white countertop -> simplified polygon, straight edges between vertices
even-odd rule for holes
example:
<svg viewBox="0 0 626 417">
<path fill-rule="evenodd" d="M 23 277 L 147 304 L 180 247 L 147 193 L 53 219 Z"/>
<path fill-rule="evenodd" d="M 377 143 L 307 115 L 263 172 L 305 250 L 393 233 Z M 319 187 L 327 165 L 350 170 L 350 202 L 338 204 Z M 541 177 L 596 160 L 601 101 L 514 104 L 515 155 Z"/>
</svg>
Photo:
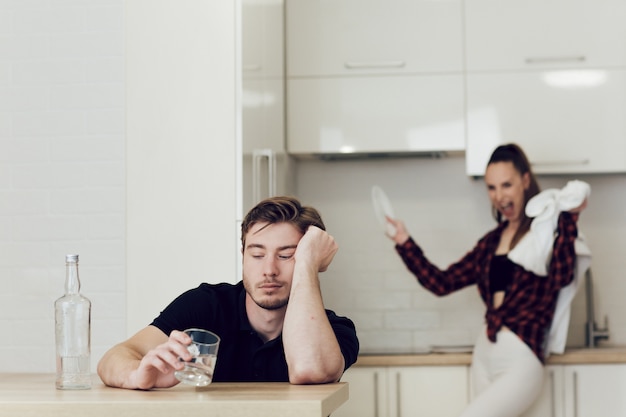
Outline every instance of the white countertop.
<svg viewBox="0 0 626 417">
<path fill-rule="evenodd" d="M 361 354 L 356 362 L 355 366 L 442 366 L 467 365 L 471 364 L 472 352 L 435 353 L 429 352 L 427 353 L 391 353 Z M 615 363 L 626 363 L 626 346 L 618 347 L 576 348 L 566 349 L 564 354 L 553 354 L 547 359 L 547 364 L 592 364 Z"/>
</svg>

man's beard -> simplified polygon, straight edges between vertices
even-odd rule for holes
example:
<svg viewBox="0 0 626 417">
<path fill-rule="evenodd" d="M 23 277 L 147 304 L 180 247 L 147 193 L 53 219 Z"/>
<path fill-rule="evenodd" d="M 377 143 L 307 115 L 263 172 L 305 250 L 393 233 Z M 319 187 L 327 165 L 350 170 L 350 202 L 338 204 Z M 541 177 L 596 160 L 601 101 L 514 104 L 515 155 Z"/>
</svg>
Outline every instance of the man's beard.
<svg viewBox="0 0 626 417">
<path fill-rule="evenodd" d="M 284 299 L 272 300 L 264 301 L 260 301 L 256 299 L 251 295 L 252 300 L 260 307 L 267 310 L 276 310 L 280 309 L 284 307 L 288 304 L 288 297 Z"/>
<path fill-rule="evenodd" d="M 244 287 L 246 291 L 255 304 L 264 309 L 269 310 L 276 310 L 280 309 L 284 307 L 288 304 L 289 298 L 288 296 L 283 299 L 261 300 L 257 299 L 254 294 L 253 289 L 249 289 L 249 285 L 244 279 Z"/>
</svg>

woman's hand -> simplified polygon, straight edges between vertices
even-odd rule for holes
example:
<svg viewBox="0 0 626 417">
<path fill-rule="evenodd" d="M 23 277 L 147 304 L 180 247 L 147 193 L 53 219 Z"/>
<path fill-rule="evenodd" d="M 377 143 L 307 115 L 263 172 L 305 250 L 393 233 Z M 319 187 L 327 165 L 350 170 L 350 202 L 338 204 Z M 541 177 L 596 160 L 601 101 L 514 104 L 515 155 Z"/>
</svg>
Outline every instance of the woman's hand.
<svg viewBox="0 0 626 417">
<path fill-rule="evenodd" d="M 394 241 L 397 245 L 401 245 L 409 239 L 409 235 L 407 230 L 402 220 L 392 218 L 388 216 L 385 216 L 388 223 L 392 225 L 395 229 L 395 234 L 391 235 L 387 234 L 388 237 Z"/>
</svg>

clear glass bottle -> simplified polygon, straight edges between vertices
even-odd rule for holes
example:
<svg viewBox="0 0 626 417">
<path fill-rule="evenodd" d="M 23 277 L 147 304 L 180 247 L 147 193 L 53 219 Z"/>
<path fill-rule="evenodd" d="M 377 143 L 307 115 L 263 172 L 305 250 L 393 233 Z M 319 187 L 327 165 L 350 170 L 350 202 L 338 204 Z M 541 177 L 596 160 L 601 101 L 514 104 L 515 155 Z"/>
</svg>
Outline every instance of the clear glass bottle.
<svg viewBox="0 0 626 417">
<path fill-rule="evenodd" d="M 55 301 L 55 326 L 56 348 L 56 389 L 91 389 L 90 357 L 90 332 L 91 304 L 90 300 L 80 294 L 80 283 L 78 271 L 78 255 L 68 253 L 66 260 L 65 294 Z"/>
</svg>

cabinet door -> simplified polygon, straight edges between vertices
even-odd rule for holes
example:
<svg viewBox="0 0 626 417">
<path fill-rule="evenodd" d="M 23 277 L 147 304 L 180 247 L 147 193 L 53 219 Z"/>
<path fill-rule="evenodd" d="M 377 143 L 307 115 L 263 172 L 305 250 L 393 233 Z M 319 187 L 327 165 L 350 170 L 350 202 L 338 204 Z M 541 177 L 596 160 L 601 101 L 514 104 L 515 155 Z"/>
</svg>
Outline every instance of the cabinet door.
<svg viewBox="0 0 626 417">
<path fill-rule="evenodd" d="M 462 33 L 461 0 L 288 0 L 286 4 L 287 71 L 288 77 L 377 73 L 462 71 Z"/>
<path fill-rule="evenodd" d="M 536 173 L 602 173 L 626 171 L 626 124 L 623 119 L 626 112 L 626 70 L 597 70 L 583 71 L 560 71 L 472 74 L 467 76 L 467 174 L 472 175 L 483 175 L 490 154 L 497 145 L 509 142 L 517 142 L 525 149 Z"/>
<path fill-rule="evenodd" d="M 563 417 L 563 406 L 562 397 L 563 391 L 563 367 L 558 365 L 550 365 L 546 367 L 546 376 L 540 397 L 536 401 L 521 417 Z"/>
<path fill-rule="evenodd" d="M 463 110 L 463 81 L 461 75 L 432 75 L 434 76 L 356 77 L 288 80 L 288 101 L 287 125 L 288 151 L 293 154 L 319 153 L 382 152 L 409 152 L 459 150 L 465 149 Z"/>
<path fill-rule="evenodd" d="M 458 417 L 467 405 L 469 400 L 469 393 L 468 366 L 420 366 L 418 367 L 393 367 L 388 369 L 389 401 L 390 416 L 404 417 L 413 416 L 444 417 Z"/>
<path fill-rule="evenodd" d="M 565 417 L 594 417 L 601 416 L 622 417 L 626 416 L 626 369 L 626 364 L 607 364 L 605 365 L 573 365 L 564 367 L 565 383 Z"/>
<path fill-rule="evenodd" d="M 294 188 L 291 161 L 285 151 L 284 116 L 284 84 L 283 80 L 267 79 L 244 79 L 242 85 L 242 170 L 243 176 L 242 193 L 243 215 L 259 200 L 276 195 L 283 195 L 292 194 Z"/>
<path fill-rule="evenodd" d="M 337 410 L 333 412 L 332 417 L 387 417 L 386 378 L 387 372 L 385 367 L 352 367 L 346 371 L 341 381 L 349 383 L 349 400 Z"/>
<path fill-rule="evenodd" d="M 465 23 L 466 59 L 468 71 L 549 68 L 613 66 L 626 66 L 626 50 L 623 46 L 626 38 L 626 26 L 623 21 L 626 16 L 626 2 L 618 0 L 465 0 Z"/>
<path fill-rule="evenodd" d="M 283 0 L 266 1 L 262 0 L 242 0 L 241 4 L 242 34 L 242 75 L 244 79 L 251 78 L 268 78 L 281 79 L 284 73 L 283 20 Z"/>
</svg>

